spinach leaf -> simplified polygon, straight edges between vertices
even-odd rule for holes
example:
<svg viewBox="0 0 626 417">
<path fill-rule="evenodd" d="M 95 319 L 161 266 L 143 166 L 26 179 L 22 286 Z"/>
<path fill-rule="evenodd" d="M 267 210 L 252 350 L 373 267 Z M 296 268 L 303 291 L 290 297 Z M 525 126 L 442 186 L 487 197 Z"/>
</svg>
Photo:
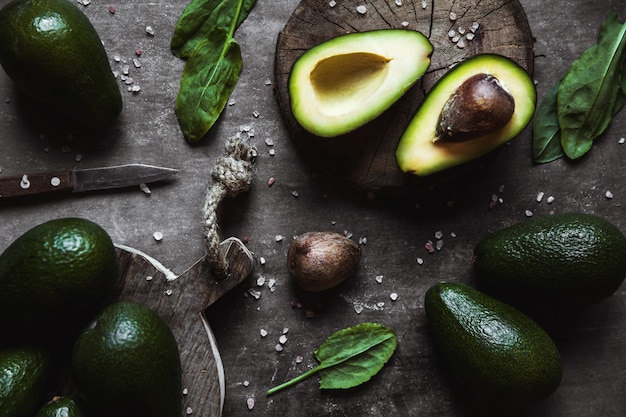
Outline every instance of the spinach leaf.
<svg viewBox="0 0 626 417">
<path fill-rule="evenodd" d="M 563 149 L 561 145 L 561 139 L 557 108 L 557 95 L 560 85 L 560 81 L 550 89 L 537 109 L 533 123 L 533 150 L 534 160 L 539 163 L 547 163 L 558 159 L 564 155 Z"/>
<path fill-rule="evenodd" d="M 207 39 L 202 40 L 196 47 L 185 65 L 179 91 L 175 105 L 175 112 L 184 136 L 188 142 L 193 143 L 200 141 L 218 119 L 237 83 L 242 66 L 242 60 L 240 48 L 236 40 L 228 35 L 223 29 L 215 28 Z"/>
<path fill-rule="evenodd" d="M 217 121 L 236 85 L 243 65 L 240 47 L 233 35 L 236 30 L 249 14 L 255 4 L 255 0 L 193 0 L 183 12 L 177 23 L 170 45 L 173 54 L 187 60 L 183 73 L 175 106 L 176 115 L 185 139 L 192 144 L 200 141 Z"/>
<path fill-rule="evenodd" d="M 289 381 L 268 390 L 267 395 L 271 395 L 286 388 L 290 387 L 318 373 L 320 377 L 320 389 L 345 389 L 354 387 L 368 381 L 373 376 L 378 373 L 393 354 L 397 345 L 397 338 L 393 330 L 376 323 L 364 323 L 334 332 L 313 354 L 320 363 L 318 366 Z"/>
<path fill-rule="evenodd" d="M 624 52 L 626 48 L 626 24 L 619 25 L 615 24 L 615 15 L 611 14 L 603 26 L 601 31 L 599 43 L 586 50 L 572 65 L 561 83 L 557 97 L 558 107 L 558 117 L 561 130 L 561 144 L 566 155 L 571 159 L 578 158 L 590 150 L 594 140 L 604 132 L 616 112 L 616 107 L 620 100 L 621 88 L 621 78 L 624 65 Z"/>
<path fill-rule="evenodd" d="M 241 25 L 255 5 L 256 0 L 192 0 L 184 10 L 179 19 L 175 28 L 170 44 L 171 49 L 174 55 L 183 59 L 188 59 L 198 43 L 202 40 L 207 38 L 210 32 L 217 26 L 228 31 L 235 19 L 235 30 Z M 241 5 L 240 10 L 232 4 Z M 234 15 L 238 12 L 238 16 Z"/>
</svg>

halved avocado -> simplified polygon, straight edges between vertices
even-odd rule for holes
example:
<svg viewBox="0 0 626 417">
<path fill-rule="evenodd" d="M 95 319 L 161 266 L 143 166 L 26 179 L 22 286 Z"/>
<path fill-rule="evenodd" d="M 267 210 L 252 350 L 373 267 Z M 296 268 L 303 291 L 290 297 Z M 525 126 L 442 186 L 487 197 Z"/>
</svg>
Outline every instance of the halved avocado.
<svg viewBox="0 0 626 417">
<path fill-rule="evenodd" d="M 311 48 L 295 61 L 290 74 L 289 91 L 293 115 L 300 125 L 309 132 L 321 137 L 334 137 L 351 131 L 369 122 L 385 111 L 407 91 L 425 72 L 429 65 L 433 47 L 424 35 L 415 31 L 400 29 L 385 29 L 341 35 Z"/>
<path fill-rule="evenodd" d="M 517 136 L 529 123 L 535 111 L 536 93 L 534 82 L 526 71 L 513 61 L 503 56 L 494 54 L 479 54 L 459 64 L 443 76 L 428 94 L 401 138 L 396 151 L 396 158 L 399 168 L 404 172 L 424 176 L 468 162 L 486 154 Z"/>
</svg>

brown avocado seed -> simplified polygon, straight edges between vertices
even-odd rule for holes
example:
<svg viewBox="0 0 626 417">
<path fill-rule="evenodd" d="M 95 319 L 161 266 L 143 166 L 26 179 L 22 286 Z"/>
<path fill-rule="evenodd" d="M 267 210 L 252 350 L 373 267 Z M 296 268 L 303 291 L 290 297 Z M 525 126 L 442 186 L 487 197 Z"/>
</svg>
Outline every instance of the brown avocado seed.
<svg viewBox="0 0 626 417">
<path fill-rule="evenodd" d="M 361 257 L 361 249 L 359 245 L 350 239 L 335 232 L 308 232 L 299 236 L 292 241 L 288 250 L 288 269 L 296 284 L 303 290 L 313 292 L 319 292 L 333 287 L 341 283 L 353 273 Z"/>
<path fill-rule="evenodd" d="M 481 73 L 468 78 L 445 103 L 437 123 L 435 141 L 458 142 L 465 141 L 480 137 L 493 132 L 503 127 L 510 121 L 515 109 L 515 102 L 513 96 L 505 90 L 498 79 L 490 74 Z"/>
</svg>

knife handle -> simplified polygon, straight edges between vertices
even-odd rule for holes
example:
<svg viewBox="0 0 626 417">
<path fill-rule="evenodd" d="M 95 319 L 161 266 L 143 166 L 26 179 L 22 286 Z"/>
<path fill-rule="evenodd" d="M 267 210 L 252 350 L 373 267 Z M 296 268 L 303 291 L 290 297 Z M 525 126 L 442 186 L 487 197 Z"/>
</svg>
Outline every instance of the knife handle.
<svg viewBox="0 0 626 417">
<path fill-rule="evenodd" d="M 59 171 L 57 172 L 51 172 L 31 174 L 26 174 L 20 177 L 14 177 L 0 178 L 0 199 L 14 197 L 20 197 L 62 191 L 68 191 L 73 189 L 73 183 L 71 171 Z"/>
</svg>

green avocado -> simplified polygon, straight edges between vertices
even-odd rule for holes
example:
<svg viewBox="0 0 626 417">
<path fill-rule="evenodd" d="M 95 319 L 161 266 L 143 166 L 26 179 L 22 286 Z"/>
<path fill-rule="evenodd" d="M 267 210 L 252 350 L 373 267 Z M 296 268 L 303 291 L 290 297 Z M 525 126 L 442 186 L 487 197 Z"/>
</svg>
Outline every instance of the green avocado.
<svg viewBox="0 0 626 417">
<path fill-rule="evenodd" d="M 429 66 L 433 47 L 424 35 L 415 31 L 399 29 L 387 29 L 351 33 L 335 37 L 308 50 L 296 60 L 291 70 L 288 86 L 292 112 L 299 124 L 309 132 L 321 137 L 334 137 L 352 131 L 379 116 L 404 94 L 425 72 Z"/>
<path fill-rule="evenodd" d="M 85 415 L 82 409 L 78 397 L 69 395 L 65 396 L 55 397 L 43 405 L 36 414 L 36 417 L 84 417 Z"/>
<path fill-rule="evenodd" d="M 39 332 L 47 332 L 58 341 L 60 335 L 54 332 L 78 331 L 92 319 L 111 295 L 117 281 L 118 265 L 116 250 L 107 232 L 94 222 L 79 218 L 59 218 L 42 223 L 28 230 L 7 247 L 0 257 L 0 325 L 28 337 Z M 17 335 L 7 331 L 0 338 L 0 344 L 6 344 L 9 333 L 14 339 Z"/>
<path fill-rule="evenodd" d="M 79 334 L 72 353 L 71 364 L 72 373 L 79 391 L 84 396 L 87 406 L 100 411 L 106 416 L 177 417 L 182 415 L 182 369 L 177 342 L 168 325 L 156 312 L 142 304 L 129 301 L 118 301 L 106 307 L 92 323 Z"/>
<path fill-rule="evenodd" d="M 435 344 L 448 371 L 477 403 L 506 415 L 511 411 L 519 411 L 551 395 L 559 386 L 562 374 L 560 355 L 550 336 L 534 321 L 519 310 L 472 287 L 461 283 L 444 282 L 433 285 L 426 293 L 424 305 L 426 316 L 431 328 Z"/>
<path fill-rule="evenodd" d="M 0 63 L 6 73 L 20 90 L 41 104 L 52 113 L 60 115 L 82 130 L 100 130 L 110 125 L 116 120 L 122 109 L 121 94 L 99 35 L 83 12 L 68 0 L 13 0 L 0 10 Z"/>
<path fill-rule="evenodd" d="M 38 347 L 26 346 L 17 346 L 0 350 L 0 417 L 33 417 L 41 403 L 46 385 L 51 375 L 51 359 L 47 352 Z"/>
<path fill-rule="evenodd" d="M 557 306 L 578 307 L 598 302 L 610 296 L 620 287 L 626 276 L 626 239 L 621 231 L 609 221 L 595 215 L 580 213 L 562 213 L 532 218 L 497 231 L 483 238 L 474 248 L 473 265 L 476 282 L 483 290 L 513 302 L 531 298 L 539 303 L 546 301 Z"/>
<path fill-rule="evenodd" d="M 426 176 L 477 159 L 517 136 L 529 123 L 535 111 L 536 99 L 535 85 L 527 72 L 512 60 L 496 54 L 478 54 L 464 61 L 445 74 L 430 91 L 403 134 L 396 149 L 396 160 L 401 171 L 419 176 Z"/>
</svg>

